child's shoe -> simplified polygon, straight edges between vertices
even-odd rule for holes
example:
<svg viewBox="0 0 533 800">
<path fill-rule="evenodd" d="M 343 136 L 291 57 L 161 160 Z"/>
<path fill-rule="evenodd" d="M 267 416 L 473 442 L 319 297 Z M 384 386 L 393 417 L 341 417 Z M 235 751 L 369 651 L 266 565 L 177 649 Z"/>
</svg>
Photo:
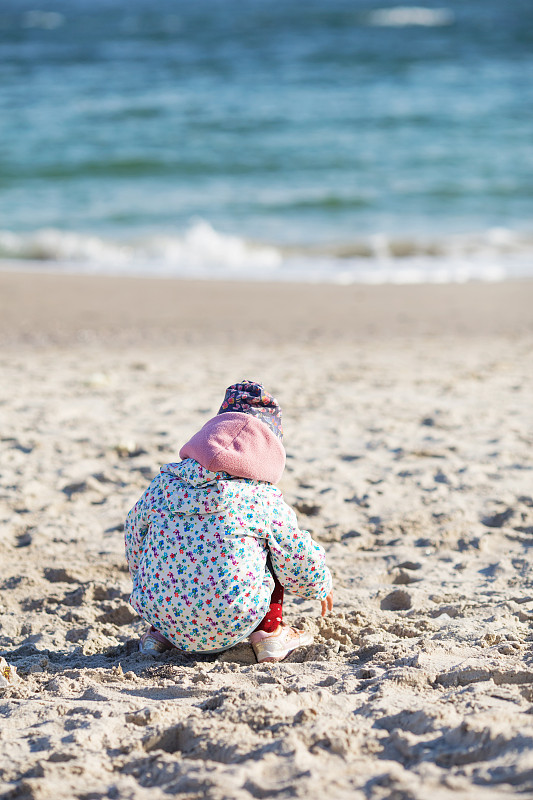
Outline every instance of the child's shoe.
<svg viewBox="0 0 533 800">
<path fill-rule="evenodd" d="M 310 633 L 281 624 L 274 632 L 270 633 L 261 630 L 255 631 L 250 635 L 249 639 L 256 656 L 257 663 L 270 662 L 276 662 L 284 659 L 287 655 L 298 647 L 312 644 L 313 638 Z"/>
<path fill-rule="evenodd" d="M 157 656 L 171 649 L 174 649 L 174 645 L 170 642 L 152 626 L 141 636 L 139 643 L 139 651 L 144 654 L 148 654 L 153 656 Z"/>
</svg>

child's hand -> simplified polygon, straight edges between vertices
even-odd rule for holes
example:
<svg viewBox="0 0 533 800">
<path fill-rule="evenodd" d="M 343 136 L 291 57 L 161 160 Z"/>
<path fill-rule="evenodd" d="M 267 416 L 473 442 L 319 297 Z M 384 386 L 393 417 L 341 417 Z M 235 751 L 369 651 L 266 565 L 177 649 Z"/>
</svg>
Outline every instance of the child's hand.
<svg viewBox="0 0 533 800">
<path fill-rule="evenodd" d="M 333 607 L 333 595 L 331 591 L 325 599 L 321 601 L 321 616 L 324 617 L 328 611 L 331 611 Z"/>
</svg>

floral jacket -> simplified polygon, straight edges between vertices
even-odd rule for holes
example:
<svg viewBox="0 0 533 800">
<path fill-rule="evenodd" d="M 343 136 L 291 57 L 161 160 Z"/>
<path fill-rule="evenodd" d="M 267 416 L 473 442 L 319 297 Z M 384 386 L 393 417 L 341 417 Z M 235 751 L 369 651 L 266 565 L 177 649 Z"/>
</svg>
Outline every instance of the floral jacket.
<svg viewBox="0 0 533 800">
<path fill-rule="evenodd" d="M 284 501 L 280 490 L 271 484 L 209 471 L 191 458 L 165 465 L 129 513 L 125 525 L 126 555 L 133 584 L 130 603 L 143 619 L 151 624 L 180 649 L 197 652 L 220 650 L 239 642 L 255 629 L 268 609 L 274 582 L 266 564 L 268 553 L 279 581 L 288 589 L 302 597 L 324 599 L 332 588 L 323 548 L 313 540 L 308 532 L 299 530 L 294 512 Z"/>
</svg>

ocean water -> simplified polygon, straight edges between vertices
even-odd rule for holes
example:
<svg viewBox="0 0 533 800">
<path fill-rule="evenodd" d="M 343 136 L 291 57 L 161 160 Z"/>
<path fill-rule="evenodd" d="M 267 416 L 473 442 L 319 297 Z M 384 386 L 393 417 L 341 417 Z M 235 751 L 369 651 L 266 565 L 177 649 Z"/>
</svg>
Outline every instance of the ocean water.
<svg viewBox="0 0 533 800">
<path fill-rule="evenodd" d="M 375 0 L 157 0 L 46 0 L 2 0 L 0 7 L 0 267 L 173 276 L 352 282 L 383 282 L 493 280 L 533 274 L 533 3 L 529 0 L 437 0 L 411 5 Z"/>
</svg>

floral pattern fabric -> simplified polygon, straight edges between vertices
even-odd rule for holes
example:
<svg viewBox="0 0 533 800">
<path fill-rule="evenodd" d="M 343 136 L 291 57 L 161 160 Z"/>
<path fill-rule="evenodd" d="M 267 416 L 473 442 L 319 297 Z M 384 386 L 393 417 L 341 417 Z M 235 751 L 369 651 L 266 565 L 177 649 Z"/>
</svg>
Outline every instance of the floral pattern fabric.
<svg viewBox="0 0 533 800">
<path fill-rule="evenodd" d="M 279 439 L 283 438 L 282 413 L 278 402 L 265 388 L 262 384 L 252 381 L 245 380 L 227 387 L 224 399 L 217 414 L 229 412 L 243 412 L 261 419 L 273 432 Z"/>
<path fill-rule="evenodd" d="M 129 513 L 125 525 L 126 556 L 133 583 L 131 605 L 145 621 L 151 624 L 180 649 L 197 652 L 225 649 L 240 641 L 258 625 L 268 609 L 274 581 L 265 563 L 268 553 L 279 581 L 289 590 L 302 597 L 324 599 L 332 588 L 323 548 L 313 540 L 308 532 L 299 530 L 294 511 L 284 502 L 281 491 L 271 484 L 209 471 L 191 458 L 165 465 Z"/>
</svg>

